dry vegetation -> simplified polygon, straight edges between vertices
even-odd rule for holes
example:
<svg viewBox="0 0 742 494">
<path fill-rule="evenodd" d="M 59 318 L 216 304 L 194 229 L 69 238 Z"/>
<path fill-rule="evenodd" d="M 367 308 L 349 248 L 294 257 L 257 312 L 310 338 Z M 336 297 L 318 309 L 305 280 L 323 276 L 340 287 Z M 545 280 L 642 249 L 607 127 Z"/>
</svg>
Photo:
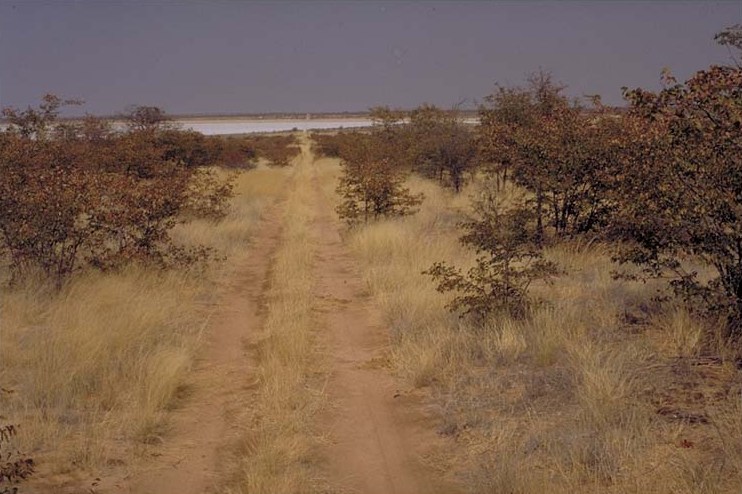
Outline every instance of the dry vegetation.
<svg viewBox="0 0 742 494">
<path fill-rule="evenodd" d="M 117 269 L 101 271 L 82 265 L 65 274 L 61 284 L 40 274 L 38 270 L 27 270 L 13 284 L 2 286 L 0 311 L 2 344 L 0 348 L 3 416 L 8 423 L 20 424 L 10 446 L 31 456 L 37 465 L 37 485 L 59 486 L 69 479 L 119 465 L 137 464 L 149 446 L 161 442 L 168 429 L 167 411 L 177 404 L 188 383 L 188 372 L 198 351 L 222 282 L 228 278 L 234 262 L 249 253 L 250 236 L 264 209 L 282 196 L 288 174 L 285 170 L 258 167 L 248 171 L 230 172 L 212 167 L 193 178 L 208 176 L 215 186 L 230 182 L 234 197 L 226 204 L 222 201 L 204 204 L 200 210 L 187 203 L 168 226 L 168 239 L 174 249 L 193 249 L 210 252 L 210 260 L 228 258 L 230 262 L 203 262 L 171 266 L 136 262 L 120 264 Z M 12 266 L 4 265 L 0 274 L 7 281 Z M 214 204 L 220 209 L 218 215 L 202 214 L 204 209 L 214 212 Z"/>
<path fill-rule="evenodd" d="M 534 74 L 526 88 L 498 88 L 482 108 L 476 143 L 480 162 L 470 160 L 466 139 L 420 146 L 420 136 L 452 132 L 447 115 L 427 106 L 414 111 L 405 124 L 398 113 L 386 109 L 370 135 L 344 134 L 319 138 L 318 151 L 342 159 L 341 201 L 351 196 L 343 184 L 355 178 L 346 170 L 369 139 L 376 143 L 376 162 L 385 160 L 424 176 L 409 179 L 410 189 L 427 197 L 416 216 L 400 217 L 392 211 L 370 222 L 360 211 L 347 239 L 365 266 L 366 283 L 385 313 L 392 340 L 390 355 L 397 372 L 412 385 L 427 390 L 440 418 L 440 433 L 458 445 L 448 458 L 430 459 L 451 472 L 472 492 L 600 492 L 701 493 L 738 492 L 742 487 L 742 405 L 740 333 L 742 300 L 739 265 L 739 132 L 742 70 L 726 65 L 700 71 L 683 84 L 665 74 L 666 88 L 656 94 L 638 89 L 624 92 L 632 110 L 619 115 L 599 104 L 590 111 L 569 101 L 547 73 Z M 355 179 L 357 189 L 372 195 L 378 176 Z"/>
<path fill-rule="evenodd" d="M 653 308 L 652 299 L 656 286 L 613 280 L 611 258 L 605 246 L 570 243 L 550 248 L 545 255 L 568 272 L 550 285 L 535 285 L 534 290 L 545 302 L 526 320 L 499 315 L 483 327 L 461 319 L 444 308 L 451 295 L 439 294 L 422 271 L 441 258 L 469 266 L 474 258 L 459 246 L 456 224 L 464 216 L 466 200 L 427 181 L 415 179 L 412 190 L 423 190 L 428 198 L 418 216 L 381 221 L 353 232 L 348 240 L 364 264 L 368 285 L 384 311 L 392 334 L 391 357 L 398 372 L 417 387 L 427 387 L 440 415 L 440 431 L 462 447 L 443 467 L 457 470 L 463 483 L 475 492 L 736 492 L 740 487 L 742 420 L 739 391 L 739 373 L 731 359 L 705 360 L 701 355 L 730 355 L 721 342 L 704 340 L 705 324 L 680 307 Z M 476 192 L 475 184 L 467 192 Z"/>
<path fill-rule="evenodd" d="M 265 323 L 254 349 L 258 379 L 253 403 L 237 421 L 245 428 L 225 490 L 236 493 L 289 493 L 327 490 L 314 467 L 321 438 L 315 418 L 325 404 L 323 363 L 316 345 L 312 267 L 316 253 L 315 192 L 339 175 L 337 210 L 349 226 L 346 239 L 363 266 L 364 280 L 384 315 L 391 335 L 390 359 L 400 378 L 425 391 L 439 419 L 439 433 L 456 445 L 447 456 L 429 459 L 471 492 L 521 493 L 554 492 L 718 493 L 742 490 L 742 407 L 740 379 L 742 310 L 741 170 L 742 68 L 727 66 L 700 71 L 682 85 L 666 74 L 666 88 L 656 94 L 638 89 L 624 92 L 632 111 L 618 115 L 598 103 L 591 111 L 569 101 L 547 73 L 536 74 L 525 88 L 498 88 L 481 109 L 479 127 L 466 126 L 456 113 L 425 105 L 406 115 L 383 107 L 372 110 L 378 124 L 368 132 L 315 136 L 315 150 L 330 159 L 311 164 L 306 149 L 294 168 L 285 168 L 300 151 L 294 136 L 216 139 L 168 128 L 157 108 L 138 107 L 129 114 L 130 131 L 120 135 L 93 119 L 76 126 L 52 125 L 61 100 L 49 96 L 38 110 L 5 110 L 13 126 L 0 134 L 2 277 L 0 376 L 3 423 L 22 424 L 15 434 L 0 433 L 2 448 L 18 449 L 38 460 L 44 483 L 57 485 L 62 477 L 138 461 L 142 452 L 165 437 L 169 411 L 181 397 L 220 285 L 247 250 L 251 232 L 266 206 L 284 196 L 280 245 L 274 255 L 264 297 Z M 255 166 L 260 159 L 278 167 Z M 227 257 L 233 264 L 208 262 Z"/>
<path fill-rule="evenodd" d="M 228 492 L 243 493 L 288 493 L 320 491 L 323 485 L 312 466 L 319 460 L 315 448 L 321 440 L 314 420 L 324 404 L 322 363 L 315 348 L 315 324 L 312 267 L 316 246 L 312 224 L 315 213 L 312 206 L 314 169 L 309 160 L 301 160 L 295 168 L 291 181 L 292 192 L 284 207 L 281 223 L 282 227 L 281 242 L 272 260 L 269 283 L 264 294 L 266 319 L 256 349 L 258 389 L 253 406 L 247 409 L 241 421 L 246 424 L 243 441 L 236 452 L 238 460 L 228 485 Z"/>
</svg>

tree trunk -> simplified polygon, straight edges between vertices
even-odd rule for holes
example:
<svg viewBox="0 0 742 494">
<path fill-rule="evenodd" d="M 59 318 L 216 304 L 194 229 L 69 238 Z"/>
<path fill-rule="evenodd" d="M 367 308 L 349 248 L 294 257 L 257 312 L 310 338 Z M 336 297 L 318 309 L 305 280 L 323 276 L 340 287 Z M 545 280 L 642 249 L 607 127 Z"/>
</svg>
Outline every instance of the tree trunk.
<svg viewBox="0 0 742 494">
<path fill-rule="evenodd" d="M 536 244 L 541 247 L 543 243 L 544 234 L 543 223 L 543 193 L 540 187 L 537 189 L 536 206 L 536 216 L 537 222 L 535 240 Z"/>
</svg>

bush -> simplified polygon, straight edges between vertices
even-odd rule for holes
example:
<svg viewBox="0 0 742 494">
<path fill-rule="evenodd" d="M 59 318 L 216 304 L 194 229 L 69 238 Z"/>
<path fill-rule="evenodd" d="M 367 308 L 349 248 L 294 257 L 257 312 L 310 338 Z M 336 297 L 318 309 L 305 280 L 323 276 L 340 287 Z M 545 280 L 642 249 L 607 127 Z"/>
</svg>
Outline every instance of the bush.
<svg viewBox="0 0 742 494">
<path fill-rule="evenodd" d="M 531 76 L 529 88 L 501 88 L 487 99 L 491 105 L 480 110 L 481 123 L 479 139 L 483 155 L 494 164 L 490 171 L 502 182 L 509 178 L 532 194 L 529 204 L 536 216 L 538 238 L 543 237 L 545 229 L 550 227 L 557 237 L 569 236 L 601 229 L 608 224 L 616 203 L 610 193 L 622 171 L 621 155 L 635 136 L 623 125 L 623 121 L 598 106 L 599 111 L 589 114 L 580 106 L 571 104 L 561 93 L 563 87 L 553 83 L 549 74 L 541 73 Z"/>
<path fill-rule="evenodd" d="M 349 149 L 356 145 L 357 141 L 366 137 L 357 132 L 339 132 L 335 134 L 319 133 L 311 133 L 312 147 L 312 152 L 318 156 L 333 158 L 341 158 L 347 154 Z"/>
<path fill-rule="evenodd" d="M 394 167 L 388 159 L 377 156 L 370 138 L 363 139 L 359 138 L 356 147 L 347 149 L 345 159 L 341 162 L 342 172 L 337 191 L 343 200 L 337 209 L 339 216 L 349 224 L 364 222 L 384 216 L 401 216 L 416 213 L 416 208 L 423 200 L 423 194 L 412 194 L 404 185 L 406 175 Z"/>
<path fill-rule="evenodd" d="M 489 315 L 506 313 L 514 317 L 525 317 L 532 302 L 528 295 L 529 285 L 536 280 L 547 280 L 558 273 L 557 268 L 552 262 L 543 259 L 542 252 L 534 237 L 534 213 L 523 205 L 507 208 L 493 195 L 476 204 L 477 218 L 462 224 L 465 234 L 459 239 L 463 245 L 474 249 L 478 255 L 475 266 L 465 274 L 458 268 L 450 266 L 443 262 L 436 263 L 424 273 L 431 276 L 438 284 L 438 292 L 454 292 L 455 296 L 448 306 L 450 310 L 473 316 L 482 323 Z"/>
<path fill-rule="evenodd" d="M 221 181 L 213 170 L 199 169 L 193 175 L 188 186 L 187 198 L 183 208 L 185 214 L 199 218 L 205 218 L 217 221 L 223 219 L 229 213 L 230 201 L 234 196 L 232 179 Z"/>
<path fill-rule="evenodd" d="M 410 122 L 406 130 L 408 145 L 409 159 L 415 169 L 423 175 L 437 180 L 443 185 L 453 188 L 455 192 L 459 192 L 464 183 L 465 175 L 474 171 L 477 167 L 479 158 L 475 136 L 455 111 L 445 111 L 430 105 L 423 105 L 410 112 Z"/>
<path fill-rule="evenodd" d="M 225 137 L 211 136 L 209 143 L 213 149 L 215 158 L 212 164 L 226 168 L 243 169 L 250 169 L 255 167 L 258 156 L 254 147 L 244 138 L 235 136 Z"/>
<path fill-rule="evenodd" d="M 668 86 L 657 94 L 639 89 L 624 92 L 632 105 L 632 115 L 643 128 L 639 150 L 631 157 L 629 172 L 621 183 L 621 195 L 625 198 L 613 228 L 616 238 L 625 241 L 615 258 L 622 263 L 633 263 L 643 268 L 638 277 L 669 277 L 676 292 L 689 300 L 701 301 L 711 312 L 724 315 L 732 332 L 739 332 L 742 325 L 742 80 L 742 68 L 713 66 L 697 73 L 682 85 L 666 74 Z M 715 268 L 717 277 L 707 282 L 699 280 L 697 273 L 686 269 L 683 262 L 689 255 Z"/>
<path fill-rule="evenodd" d="M 63 102 L 58 98 L 48 96 L 39 110 L 29 109 L 23 112 L 8 108 L 3 112 L 10 117 L 11 125 L 0 136 L 0 251 L 10 259 L 12 274 L 16 279 L 38 269 L 59 285 L 75 271 L 87 266 L 102 269 L 116 269 L 129 262 L 145 262 L 163 266 L 188 262 L 205 255 L 203 248 L 187 252 L 172 245 L 170 231 L 185 213 L 216 218 L 224 216 L 231 191 L 230 183 L 221 183 L 202 167 L 210 161 L 208 142 L 198 133 L 148 128 L 115 135 L 106 125 L 89 118 L 79 124 L 56 125 L 57 110 Z"/>
<path fill-rule="evenodd" d="M 270 166 L 284 167 L 289 166 L 291 160 L 300 154 L 300 149 L 294 135 L 265 135 L 245 138 L 245 140 L 251 148 L 255 150 L 255 155 L 266 160 Z"/>
</svg>

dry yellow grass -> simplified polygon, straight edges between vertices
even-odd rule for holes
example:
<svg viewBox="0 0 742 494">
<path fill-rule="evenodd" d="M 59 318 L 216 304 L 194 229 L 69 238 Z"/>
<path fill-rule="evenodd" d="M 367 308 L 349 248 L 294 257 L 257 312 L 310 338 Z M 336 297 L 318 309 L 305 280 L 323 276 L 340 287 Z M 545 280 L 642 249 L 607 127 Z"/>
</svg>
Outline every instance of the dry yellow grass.
<svg viewBox="0 0 742 494">
<path fill-rule="evenodd" d="M 22 424 L 22 449 L 32 454 L 43 467 L 54 465 L 54 471 L 64 471 L 97 466 L 108 460 L 122 460 L 128 453 L 119 449 L 131 447 L 112 441 L 122 437 L 134 437 L 146 441 L 156 439 L 163 409 L 173 396 L 196 348 L 204 319 L 179 308 L 195 305 L 199 287 L 193 281 L 178 273 L 156 274 L 134 269 L 118 275 L 86 275 L 78 277 L 59 294 L 39 292 L 30 287 L 4 294 L 2 333 L 3 383 L 17 391 L 4 399 L 4 409 L 14 421 Z"/>
<path fill-rule="evenodd" d="M 1 385 L 14 391 L 1 394 L 3 413 L 9 422 L 22 424 L 16 446 L 36 459 L 42 476 L 97 469 L 108 464 L 127 463 L 137 456 L 143 443 L 157 442 L 167 423 L 167 408 L 174 403 L 199 347 L 200 336 L 208 322 L 209 312 L 208 302 L 218 279 L 223 276 L 224 262 L 205 272 L 174 271 L 164 272 L 133 267 L 117 274 L 84 273 L 77 276 L 59 292 L 50 289 L 43 280 L 30 281 L 21 286 L 3 289 L 0 310 Z M 223 255 L 234 257 L 243 251 L 263 208 L 281 194 L 287 172 L 279 170 L 255 170 L 238 175 L 233 210 L 223 222 L 196 221 L 177 227 L 176 238 L 184 243 L 202 243 L 213 247 Z"/>
<path fill-rule="evenodd" d="M 237 175 L 234 185 L 235 197 L 231 204 L 230 214 L 218 223 L 205 219 L 197 219 L 178 226 L 173 230 L 173 238 L 186 245 L 205 245 L 216 249 L 220 254 L 235 260 L 234 256 L 247 255 L 248 251 L 244 249 L 244 245 L 249 242 L 252 226 L 255 225 L 267 207 L 284 192 L 290 171 L 288 168 L 272 168 L 260 166 L 255 169 Z M 227 172 L 219 172 L 220 178 L 227 178 Z M 232 261 L 229 265 L 239 264 Z"/>
<path fill-rule="evenodd" d="M 429 388 L 440 413 L 440 430 L 460 446 L 447 466 L 458 468 L 466 486 L 474 492 L 512 493 L 571 492 L 701 493 L 740 492 L 742 456 L 739 371 L 730 363 L 703 365 L 694 358 L 709 350 L 704 324 L 680 308 L 659 307 L 651 301 L 657 286 L 613 280 L 610 273 L 614 268 L 605 245 L 567 244 L 550 249 L 546 254 L 568 272 L 551 285 L 535 284 L 533 294 L 547 302 L 537 307 L 528 321 L 499 317 L 480 329 L 444 310 L 449 296 L 437 293 L 431 280 L 420 273 L 436 261 L 443 260 L 466 267 L 473 256 L 458 244 L 456 224 L 466 209 L 467 196 L 474 187 L 457 197 L 427 181 L 413 178 L 412 188 L 425 191 L 427 198 L 419 215 L 373 223 L 350 233 L 347 240 L 363 263 L 367 286 L 383 310 L 393 337 L 392 360 L 399 374 L 416 386 Z"/>
<path fill-rule="evenodd" d="M 314 453 L 317 442 L 321 440 L 314 428 L 313 419 L 324 404 L 325 399 L 322 391 L 321 366 L 314 344 L 312 258 L 316 250 L 316 241 L 312 236 L 311 223 L 314 216 L 312 205 L 312 163 L 301 161 L 297 164 L 292 180 L 291 193 L 285 205 L 282 222 L 283 229 L 281 241 L 272 261 L 269 287 L 265 295 L 267 316 L 260 341 L 257 346 L 257 371 L 260 385 L 253 404 L 246 410 L 244 439 L 235 454 L 238 459 L 226 491 L 232 493 L 286 493 L 322 491 L 322 483 L 311 466 L 317 459 Z"/>
</svg>

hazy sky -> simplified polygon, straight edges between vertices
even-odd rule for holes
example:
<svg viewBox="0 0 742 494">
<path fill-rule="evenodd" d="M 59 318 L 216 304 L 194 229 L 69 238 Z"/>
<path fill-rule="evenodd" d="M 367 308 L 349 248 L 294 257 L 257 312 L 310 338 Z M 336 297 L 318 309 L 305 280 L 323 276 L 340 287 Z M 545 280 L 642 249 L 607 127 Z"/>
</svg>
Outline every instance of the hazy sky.
<svg viewBox="0 0 742 494">
<path fill-rule="evenodd" d="M 45 92 L 87 100 L 84 110 L 93 113 L 114 113 L 131 104 L 159 105 L 171 113 L 363 110 L 372 105 L 411 107 L 426 102 L 448 107 L 465 99 L 471 104 L 491 92 L 494 83 L 518 84 L 527 73 L 543 67 L 569 86 L 568 94 L 600 93 L 608 104 L 621 103 L 620 86 L 657 88 L 661 69 L 667 65 L 679 79 L 711 64 L 730 61 L 728 50 L 713 43 L 713 33 L 742 20 L 742 2 L 358 2 L 136 1 L 0 0 L 0 106 L 35 104 Z"/>
</svg>

